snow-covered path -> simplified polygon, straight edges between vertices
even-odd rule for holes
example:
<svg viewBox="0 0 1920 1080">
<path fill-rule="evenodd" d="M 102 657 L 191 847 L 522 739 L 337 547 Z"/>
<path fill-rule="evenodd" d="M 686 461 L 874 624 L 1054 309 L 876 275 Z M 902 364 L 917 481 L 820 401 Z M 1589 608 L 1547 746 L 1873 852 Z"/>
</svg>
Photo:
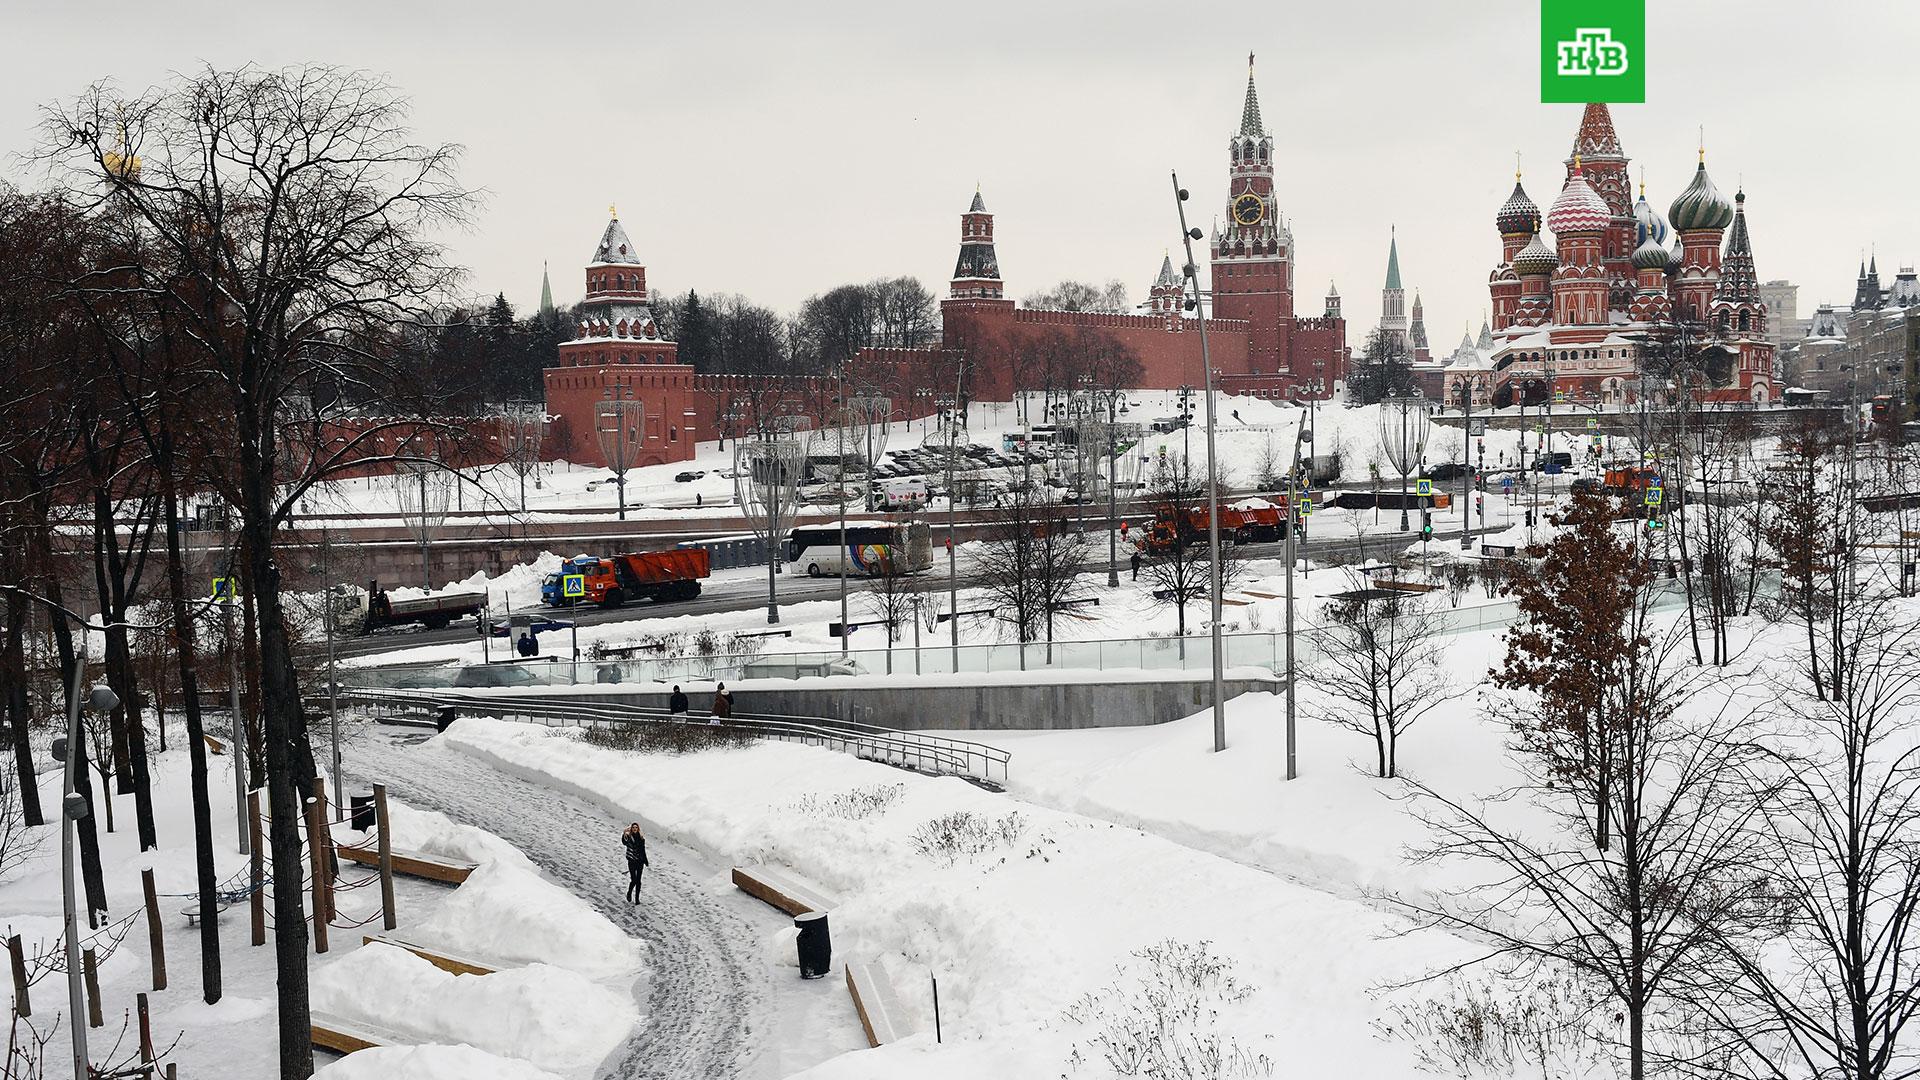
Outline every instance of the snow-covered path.
<svg viewBox="0 0 1920 1080">
<path fill-rule="evenodd" d="M 521 849 L 542 871 L 582 897 L 623 930 L 648 942 L 655 972 L 646 988 L 646 1018 L 628 1043 L 601 1067 L 598 1076 L 631 1080 L 682 1078 L 759 1078 L 763 1073 L 756 1053 L 771 1010 L 761 938 L 780 919 L 769 911 L 763 928 L 712 893 L 703 882 L 712 872 L 663 842 L 651 842 L 642 905 L 624 903 L 625 870 L 617 842 L 622 823 L 599 808 L 503 772 L 471 756 L 431 743 L 375 732 L 352 747 L 342 769 L 356 786 L 378 779 L 401 800 L 494 833 Z"/>
</svg>

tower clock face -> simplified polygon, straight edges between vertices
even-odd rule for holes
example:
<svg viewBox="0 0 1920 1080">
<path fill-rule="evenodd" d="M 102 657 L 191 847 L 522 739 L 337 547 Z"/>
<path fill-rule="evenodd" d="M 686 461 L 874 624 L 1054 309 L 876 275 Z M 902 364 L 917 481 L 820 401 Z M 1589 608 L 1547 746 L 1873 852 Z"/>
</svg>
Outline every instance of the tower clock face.
<svg viewBox="0 0 1920 1080">
<path fill-rule="evenodd" d="M 1264 200 L 1254 192 L 1247 192 L 1235 197 L 1231 210 L 1234 220 L 1240 224 L 1249 226 L 1257 224 L 1263 219 L 1265 210 Z"/>
</svg>

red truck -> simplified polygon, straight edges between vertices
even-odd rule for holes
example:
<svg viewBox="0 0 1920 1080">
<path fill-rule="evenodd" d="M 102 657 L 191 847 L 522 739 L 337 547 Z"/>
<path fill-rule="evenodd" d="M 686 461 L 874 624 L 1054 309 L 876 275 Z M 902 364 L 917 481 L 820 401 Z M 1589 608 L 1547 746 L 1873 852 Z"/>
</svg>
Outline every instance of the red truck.
<svg viewBox="0 0 1920 1080">
<path fill-rule="evenodd" d="M 543 599 L 553 607 L 593 602 L 603 607 L 618 607 L 630 600 L 646 599 L 659 601 L 684 600 L 699 596 L 702 580 L 710 574 L 710 554 L 704 547 L 622 554 L 609 557 L 572 560 L 543 585 Z M 578 573 L 584 591 L 578 596 L 566 596 L 566 578 Z"/>
<path fill-rule="evenodd" d="M 1285 498 L 1281 496 L 1278 502 L 1261 499 L 1249 499 L 1222 506 L 1220 528 L 1223 541 L 1234 543 L 1270 542 L 1284 539 L 1286 524 Z M 1162 554 L 1186 544 L 1205 542 L 1208 532 L 1208 513 L 1205 505 L 1178 511 L 1165 506 L 1148 526 L 1144 543 L 1150 554 Z"/>
</svg>

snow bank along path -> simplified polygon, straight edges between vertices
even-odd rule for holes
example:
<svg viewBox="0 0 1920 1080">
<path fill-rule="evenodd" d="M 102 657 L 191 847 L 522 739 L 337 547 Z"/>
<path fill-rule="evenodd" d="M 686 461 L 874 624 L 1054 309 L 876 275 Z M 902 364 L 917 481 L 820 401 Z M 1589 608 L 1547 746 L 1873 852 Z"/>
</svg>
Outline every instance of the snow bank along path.
<svg viewBox="0 0 1920 1080">
<path fill-rule="evenodd" d="M 652 842 L 642 905 L 624 903 L 626 875 L 617 837 L 625 823 L 585 803 L 494 769 L 473 756 L 451 751 L 439 739 L 411 747 L 377 733 L 354 746 L 346 766 L 349 779 L 361 785 L 376 778 L 412 806 L 430 808 L 501 837 L 623 930 L 647 942 L 653 973 L 645 978 L 647 1020 L 605 1063 L 597 1075 L 642 1080 L 752 1076 L 758 1031 L 769 1024 L 761 929 L 719 903 L 704 882 L 707 872 L 688 865 L 668 844 Z"/>
<path fill-rule="evenodd" d="M 1413 1075 L 1412 1051 L 1403 1044 L 1382 1042 L 1368 1022 L 1380 1009 L 1371 990 L 1466 958 L 1467 944 L 1447 934 L 1394 938 L 1407 924 L 1384 913 L 1149 834 L 992 795 L 957 780 L 918 777 L 814 748 L 770 744 L 680 756 L 627 754 L 593 747 L 551 729 L 477 718 L 460 721 L 438 740 L 524 775 L 640 813 L 673 839 L 741 862 L 788 865 L 842 896 L 832 918 L 836 960 L 877 961 L 897 987 L 924 988 L 929 968 L 939 973 L 947 1042 L 935 1047 L 924 992 L 901 995 L 914 1035 L 885 1047 L 843 1055 L 799 1074 L 811 1080 L 914 1076 L 926 1080 L 1059 1074 L 1074 1046 L 1096 1032 L 1062 1020 L 1064 1010 L 1108 982 L 1133 951 L 1164 939 L 1210 943 L 1212 953 L 1233 958 L 1239 979 L 1259 988 L 1258 998 L 1219 1021 L 1243 1046 L 1299 1073 L 1334 1070 L 1364 1078 Z"/>
</svg>

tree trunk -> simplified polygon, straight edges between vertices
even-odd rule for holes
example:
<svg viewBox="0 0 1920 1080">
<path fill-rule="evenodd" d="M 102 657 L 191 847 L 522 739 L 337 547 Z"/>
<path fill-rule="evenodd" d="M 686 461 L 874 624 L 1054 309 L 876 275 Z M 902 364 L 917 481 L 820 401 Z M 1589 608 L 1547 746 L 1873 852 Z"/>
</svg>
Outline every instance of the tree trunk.
<svg viewBox="0 0 1920 1080">
<path fill-rule="evenodd" d="M 116 603 L 116 594 L 122 568 L 119 557 L 119 543 L 110 488 L 112 477 L 102 478 L 98 470 L 94 468 L 94 559 L 95 579 L 102 622 L 108 625 L 120 621 L 123 613 Z M 131 791 L 131 772 L 126 732 L 126 711 L 133 705 L 115 664 L 110 631 L 104 652 L 105 668 L 109 684 L 121 698 L 121 704 L 110 717 L 110 747 L 113 769 L 120 777 L 119 793 Z M 93 466 L 98 449 L 89 442 L 89 466 Z"/>
<path fill-rule="evenodd" d="M 296 749 L 306 741 L 296 673 L 282 618 L 279 573 L 272 556 L 272 453 L 258 450 L 270 433 L 241 431 L 243 547 L 251 586 L 249 611 L 255 615 L 260 639 L 261 711 L 269 807 L 269 838 L 273 881 L 290 883 L 304 880 L 305 871 L 300 830 L 302 798 L 296 775 Z M 273 917 L 278 993 L 280 1080 L 306 1080 L 313 1072 L 308 975 L 308 927 L 301 889 L 284 887 L 273 890 Z M 244 430 L 250 417 L 243 411 L 240 418 Z"/>
<path fill-rule="evenodd" d="M 17 778 L 17 784 L 24 823 L 29 826 L 45 825 L 40 801 L 29 728 L 31 710 L 24 650 L 25 632 L 30 613 L 29 600 L 18 592 L 8 592 L 6 599 L 6 620 L 4 646 L 0 651 L 0 670 L 5 676 L 4 699 L 0 704 L 10 731 Z"/>
<path fill-rule="evenodd" d="M 196 672 L 196 630 L 187 606 L 177 498 L 174 483 L 170 434 L 162 434 L 157 464 L 162 480 L 164 524 L 166 531 L 168 588 L 174 624 L 189 760 L 198 902 L 201 912 L 216 910 L 217 881 L 213 851 L 210 801 L 205 744 Z M 210 1005 L 222 998 L 222 963 L 217 919 L 203 917 L 200 921 L 203 998 Z"/>
<path fill-rule="evenodd" d="M 76 833 L 80 850 L 83 885 L 89 907 L 89 925 L 94 923 L 93 912 L 106 910 L 106 902 L 88 769 L 85 736 L 69 748 L 69 753 L 77 756 L 75 769 L 76 789 L 86 800 L 90 812 L 76 823 Z M 84 666 L 84 655 L 76 650 L 74 637 L 61 609 L 50 614 L 49 622 L 59 656 L 65 694 L 71 694 L 76 663 Z M 57 576 L 50 571 L 46 579 L 44 595 L 55 608 L 64 609 L 63 591 Z M 75 705 L 69 698 L 66 703 L 68 713 Z"/>
</svg>

